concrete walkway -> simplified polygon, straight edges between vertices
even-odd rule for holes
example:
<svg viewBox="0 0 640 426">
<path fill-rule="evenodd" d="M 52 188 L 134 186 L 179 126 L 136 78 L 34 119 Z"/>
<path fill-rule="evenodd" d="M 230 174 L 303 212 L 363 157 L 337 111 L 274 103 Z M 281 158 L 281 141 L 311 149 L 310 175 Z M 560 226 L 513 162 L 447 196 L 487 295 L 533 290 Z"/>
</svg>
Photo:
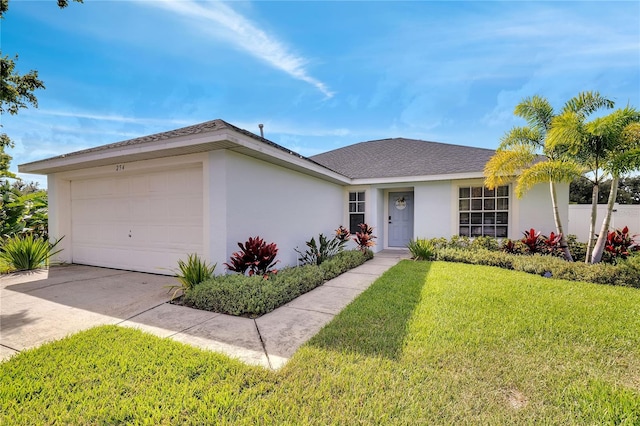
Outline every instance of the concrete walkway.
<svg viewBox="0 0 640 426">
<path fill-rule="evenodd" d="M 0 278 L 0 360 L 4 360 L 16 353 L 97 325 L 114 324 L 137 328 L 161 337 L 166 337 L 188 344 L 226 354 L 248 363 L 274 369 L 282 367 L 300 346 L 313 336 L 338 313 L 389 268 L 410 255 L 404 250 L 386 250 L 376 254 L 374 259 L 330 281 L 268 314 L 255 319 L 237 317 L 168 304 L 169 296 L 166 286 L 176 283 L 175 278 L 149 274 L 78 265 L 62 266 L 40 271 L 7 275 Z"/>
</svg>

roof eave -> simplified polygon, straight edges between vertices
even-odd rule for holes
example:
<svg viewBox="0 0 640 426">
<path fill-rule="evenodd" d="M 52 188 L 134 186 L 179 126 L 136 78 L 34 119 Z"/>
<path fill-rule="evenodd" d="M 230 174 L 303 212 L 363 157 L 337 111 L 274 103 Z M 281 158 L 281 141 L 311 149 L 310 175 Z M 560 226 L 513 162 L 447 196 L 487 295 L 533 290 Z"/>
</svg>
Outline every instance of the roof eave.
<svg viewBox="0 0 640 426">
<path fill-rule="evenodd" d="M 412 176 L 368 178 L 355 178 L 351 181 L 353 185 L 365 185 L 388 184 L 402 183 L 425 182 L 438 181 L 472 179 L 485 179 L 482 171 L 477 172 L 468 172 L 460 173 L 440 174 L 430 175 Z"/>
<path fill-rule="evenodd" d="M 226 128 L 205 133 L 171 138 L 165 140 L 131 145 L 120 146 L 97 151 L 92 151 L 47 159 L 19 165 L 18 172 L 45 175 L 59 172 L 159 158 L 223 149 L 227 149 L 237 152 L 306 174 L 343 185 L 350 183 L 350 179 L 291 151 L 287 151 L 255 139 L 233 129 Z"/>
</svg>

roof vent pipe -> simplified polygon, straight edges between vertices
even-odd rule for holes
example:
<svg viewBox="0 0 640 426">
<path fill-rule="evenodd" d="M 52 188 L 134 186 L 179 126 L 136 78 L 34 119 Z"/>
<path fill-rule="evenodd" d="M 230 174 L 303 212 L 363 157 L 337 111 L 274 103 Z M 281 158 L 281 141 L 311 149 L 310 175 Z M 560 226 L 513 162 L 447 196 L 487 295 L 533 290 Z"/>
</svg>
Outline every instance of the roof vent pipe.
<svg viewBox="0 0 640 426">
<path fill-rule="evenodd" d="M 260 134 L 261 137 L 264 138 L 264 132 L 263 130 L 264 126 L 263 124 L 259 124 Z"/>
</svg>

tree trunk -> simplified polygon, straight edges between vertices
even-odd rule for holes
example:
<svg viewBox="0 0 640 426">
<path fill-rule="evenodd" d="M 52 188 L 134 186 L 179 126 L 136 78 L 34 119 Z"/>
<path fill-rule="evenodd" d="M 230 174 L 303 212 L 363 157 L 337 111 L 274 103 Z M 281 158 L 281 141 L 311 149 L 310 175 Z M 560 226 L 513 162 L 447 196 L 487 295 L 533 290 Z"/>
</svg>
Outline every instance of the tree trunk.
<svg viewBox="0 0 640 426">
<path fill-rule="evenodd" d="M 597 181 L 594 184 L 592 191 L 592 202 L 590 226 L 585 259 L 585 263 L 590 263 L 592 251 L 595 240 L 595 231 L 597 216 L 597 207 L 598 201 L 599 185 Z"/>
<path fill-rule="evenodd" d="M 616 199 L 619 180 L 619 175 L 614 175 L 612 179 L 611 186 L 607 206 L 607 211 L 597 240 L 592 253 L 591 263 L 597 263 L 601 261 L 607 239 L 612 214 L 614 205 Z"/>
<path fill-rule="evenodd" d="M 550 181 L 550 190 L 556 228 L 557 233 L 561 235 L 560 246 L 563 252 L 564 256 L 567 261 L 573 261 L 572 255 L 569 250 L 565 235 L 560 218 L 559 213 L 557 202 L 557 196 L 555 184 L 553 181 Z"/>
</svg>

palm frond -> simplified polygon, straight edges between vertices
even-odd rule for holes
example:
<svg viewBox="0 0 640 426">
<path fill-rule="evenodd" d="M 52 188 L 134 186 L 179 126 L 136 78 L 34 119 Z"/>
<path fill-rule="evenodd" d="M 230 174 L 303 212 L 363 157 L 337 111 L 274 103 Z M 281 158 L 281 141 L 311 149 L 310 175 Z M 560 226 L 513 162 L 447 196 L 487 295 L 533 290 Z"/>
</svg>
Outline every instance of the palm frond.
<svg viewBox="0 0 640 426">
<path fill-rule="evenodd" d="M 547 135 L 546 148 L 553 150 L 566 149 L 574 155 L 580 150 L 582 143 L 588 135 L 584 128 L 584 124 L 579 115 L 571 111 L 567 111 L 553 118 L 550 130 Z"/>
<path fill-rule="evenodd" d="M 539 130 L 544 131 L 548 130 L 554 115 L 553 108 L 547 99 L 538 95 L 534 95 L 533 97 L 526 98 L 514 108 L 514 114 L 525 119 L 530 126 Z"/>
<path fill-rule="evenodd" d="M 610 109 L 614 107 L 614 101 L 610 100 L 606 98 L 596 91 L 586 91 L 580 93 L 566 102 L 561 113 L 569 112 L 574 113 L 580 116 L 585 117 L 602 108 Z"/>
<path fill-rule="evenodd" d="M 508 150 L 524 146 L 530 147 L 530 149 L 535 150 L 541 149 L 544 145 L 544 135 L 537 129 L 529 127 L 514 127 L 501 138 L 498 150 Z"/>
<path fill-rule="evenodd" d="M 615 175 L 619 175 L 635 171 L 640 170 L 640 155 L 638 152 L 640 149 L 640 112 L 631 107 L 627 107 L 615 111 L 611 114 L 598 120 L 599 126 L 597 130 L 602 133 L 602 137 L 606 145 L 608 154 L 604 168 L 609 172 Z"/>
<path fill-rule="evenodd" d="M 607 169 L 613 174 L 620 176 L 632 172 L 640 170 L 640 147 L 636 147 L 623 152 L 622 152 L 615 156 L 607 166 Z"/>
<path fill-rule="evenodd" d="M 640 145 L 640 121 L 638 122 L 634 122 L 627 125 L 623 131 L 623 137 L 626 141 L 634 146 L 636 145 Z"/>
<path fill-rule="evenodd" d="M 517 197 L 520 198 L 530 189 L 534 186 L 541 183 L 558 182 L 570 182 L 583 174 L 584 168 L 575 162 L 566 160 L 546 160 L 548 161 L 539 162 L 522 171 L 516 182 L 515 192 Z"/>
<path fill-rule="evenodd" d="M 485 182 L 485 186 L 492 189 L 509 182 L 522 170 L 530 166 L 536 160 L 536 155 L 529 147 L 521 145 L 522 146 L 515 146 L 509 150 L 498 150 L 490 159 L 486 164 L 484 170 Z"/>
</svg>

